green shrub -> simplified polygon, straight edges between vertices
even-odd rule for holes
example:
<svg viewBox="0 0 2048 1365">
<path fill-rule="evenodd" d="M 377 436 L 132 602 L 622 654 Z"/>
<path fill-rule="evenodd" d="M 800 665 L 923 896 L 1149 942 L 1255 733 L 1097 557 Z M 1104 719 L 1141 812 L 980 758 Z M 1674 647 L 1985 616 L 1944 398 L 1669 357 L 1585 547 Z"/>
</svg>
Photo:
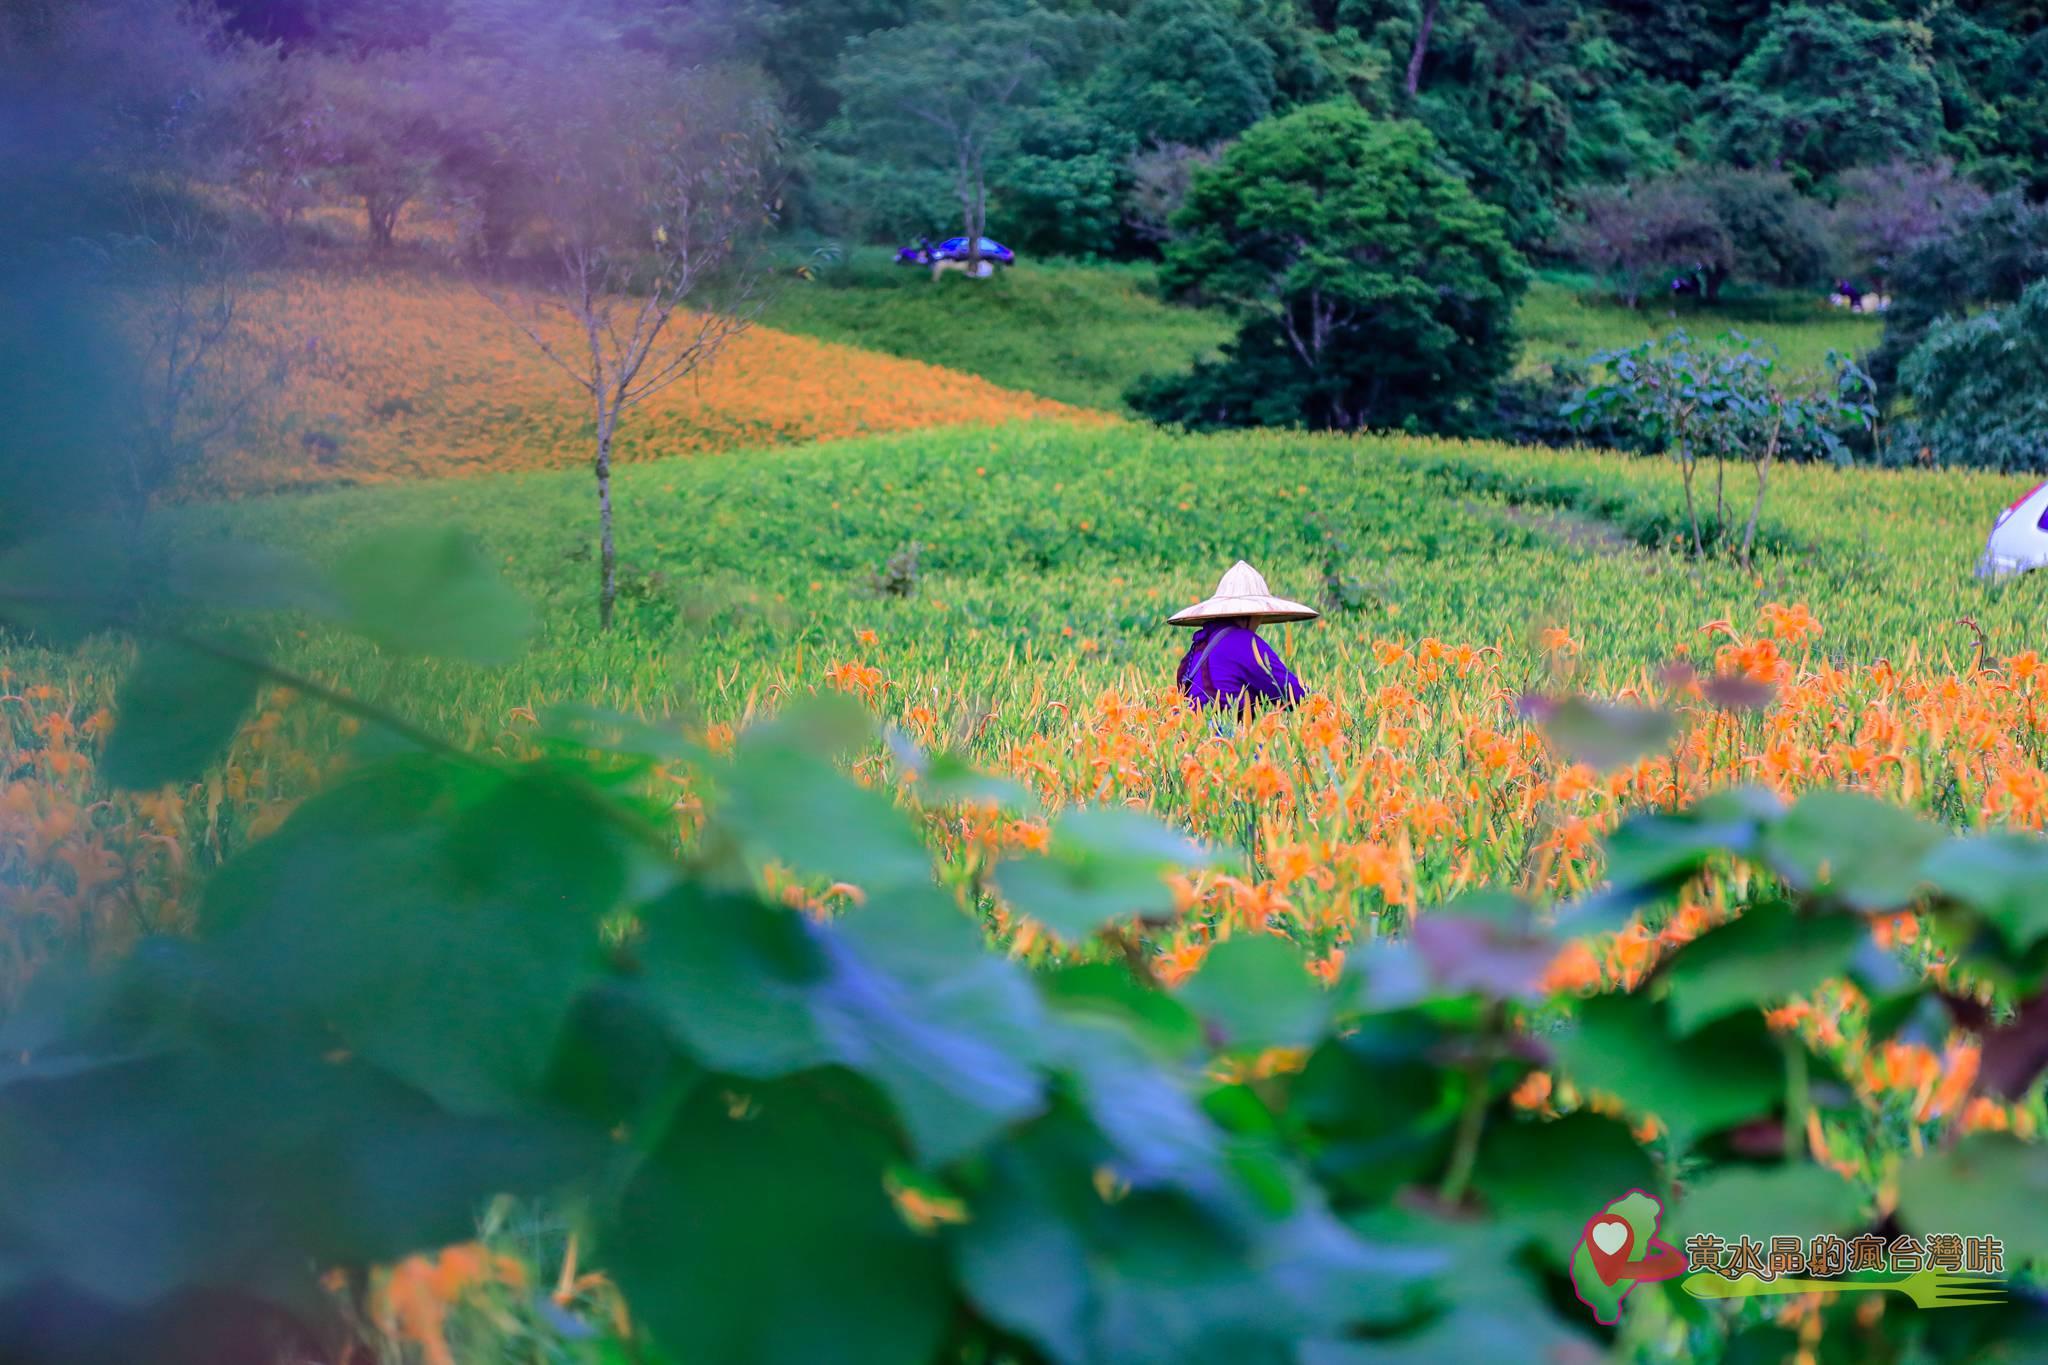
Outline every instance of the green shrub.
<svg viewBox="0 0 2048 1365">
<path fill-rule="evenodd" d="M 2029 285 L 2015 303 L 1936 323 L 1900 366 L 1900 385 L 1913 413 L 1892 438 L 1889 451 L 1895 460 L 1918 460 L 1924 450 L 1933 462 L 2029 472 L 2048 472 L 2048 280 Z"/>
</svg>

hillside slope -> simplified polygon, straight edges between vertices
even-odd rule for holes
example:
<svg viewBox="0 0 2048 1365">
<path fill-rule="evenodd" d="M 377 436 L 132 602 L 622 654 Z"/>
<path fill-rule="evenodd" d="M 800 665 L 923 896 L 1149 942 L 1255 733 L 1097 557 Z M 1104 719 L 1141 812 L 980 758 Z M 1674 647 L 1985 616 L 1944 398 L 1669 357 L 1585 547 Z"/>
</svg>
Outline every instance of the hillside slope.
<svg viewBox="0 0 2048 1365">
<path fill-rule="evenodd" d="M 1156 296 L 1149 267 L 1029 259 L 989 280 L 970 280 L 955 274 L 934 281 L 926 270 L 896 266 L 885 250 L 862 247 L 842 264 L 819 272 L 813 283 L 784 287 L 768 307 L 767 319 L 776 327 L 974 373 L 1002 385 L 1105 411 L 1122 412 L 1125 389 L 1143 375 L 1184 369 L 1196 357 L 1210 354 L 1235 331 L 1231 320 L 1219 311 L 1171 305 Z"/>
<path fill-rule="evenodd" d="M 283 362 L 284 377 L 275 398 L 229 450 L 192 473 L 179 492 L 197 498 L 299 487 L 370 483 L 584 465 L 591 458 L 591 418 L 580 390 L 491 303 L 468 288 L 402 276 L 295 274 L 267 278 L 240 305 L 259 333 L 259 363 Z M 628 416 L 615 443 L 619 463 L 932 427 L 1043 418 L 1101 421 L 1103 416 L 937 366 L 758 326 L 734 338 L 710 364 L 656 395 Z M 557 319 L 546 327 L 568 355 L 581 344 Z"/>
</svg>

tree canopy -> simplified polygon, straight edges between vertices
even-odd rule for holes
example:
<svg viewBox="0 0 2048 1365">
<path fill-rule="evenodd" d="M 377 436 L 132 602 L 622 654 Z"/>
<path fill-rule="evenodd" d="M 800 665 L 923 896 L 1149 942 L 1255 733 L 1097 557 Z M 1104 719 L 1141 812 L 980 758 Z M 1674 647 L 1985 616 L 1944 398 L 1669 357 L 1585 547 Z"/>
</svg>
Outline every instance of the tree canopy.
<svg viewBox="0 0 2048 1365">
<path fill-rule="evenodd" d="M 1507 240 L 1504 213 L 1480 201 L 1445 159 L 1435 137 L 1417 122 L 1377 119 L 1350 104 L 1331 102 L 1253 128 L 1213 170 L 1198 175 L 1176 221 L 1182 233 L 1168 245 L 1160 280 L 1168 291 L 1231 307 L 1246 318 L 1223 363 L 1198 365 L 1189 376 L 1147 388 L 1140 405 L 1157 415 L 1197 426 L 1278 425 L 1456 428 L 1471 401 L 1507 370 L 1512 358 L 1511 312 L 1525 281 L 1523 263 Z"/>
</svg>

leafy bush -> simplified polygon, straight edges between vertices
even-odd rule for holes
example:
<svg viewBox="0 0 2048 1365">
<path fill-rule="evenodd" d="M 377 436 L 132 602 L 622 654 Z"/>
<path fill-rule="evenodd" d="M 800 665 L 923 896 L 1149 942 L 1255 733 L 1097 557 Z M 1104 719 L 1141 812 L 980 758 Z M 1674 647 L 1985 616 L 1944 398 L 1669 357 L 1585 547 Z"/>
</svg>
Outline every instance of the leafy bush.
<svg viewBox="0 0 2048 1365">
<path fill-rule="evenodd" d="M 1731 250 L 1727 271 L 1702 279 L 1705 296 L 1713 300 L 1728 279 L 1779 287 L 1802 287 L 1818 283 L 1826 271 L 1829 253 L 1820 212 L 1813 201 L 1800 193 L 1785 172 L 1721 167 L 1700 173 L 1697 183 L 1725 232 Z"/>
<path fill-rule="evenodd" d="M 2048 278 L 2048 206 L 2033 204 L 2016 192 L 1993 197 L 1981 210 L 1964 217 L 1952 233 L 1932 239 L 1910 253 L 1896 275 L 1883 340 L 1870 358 L 1869 369 L 1880 383 L 1889 385 L 1897 376 L 1900 365 L 1940 319 L 1990 305 L 2014 303 L 2031 283 Z"/>
<path fill-rule="evenodd" d="M 2048 372 L 2048 280 L 2030 285 L 2013 304 L 1989 308 L 1970 317 L 1944 319 L 1933 326 L 1900 366 L 1900 386 L 1911 407 L 1911 418 L 1895 430 L 1889 449 L 1894 458 L 1916 458 L 1924 449 L 1934 462 L 2028 472 L 2048 472 L 2048 390 L 2042 383 Z"/>
<path fill-rule="evenodd" d="M 1131 405 L 1156 420 L 1202 428 L 1257 425 L 1466 431 L 1481 425 L 1474 409 L 1512 362 L 1512 309 L 1527 281 L 1523 263 L 1506 240 L 1501 212 L 1478 201 L 1457 175 L 1443 164 L 1435 140 L 1419 123 L 1377 120 L 1348 103 L 1317 106 L 1256 126 L 1228 151 L 1217 168 L 1198 175 L 1175 225 L 1182 234 L 1167 246 L 1160 281 L 1169 292 L 1230 307 L 1246 318 L 1220 361 L 1199 361 L 1189 374 L 1145 382 L 1131 392 Z"/>
<path fill-rule="evenodd" d="M 1846 449 L 1836 429 L 1851 424 L 1868 427 L 1876 415 L 1868 376 L 1845 362 L 1826 383 L 1782 374 L 1775 349 L 1730 332 L 1711 347 L 1700 347 L 1681 329 L 1659 339 L 1595 356 L 1594 365 L 1608 368 L 1609 376 L 1589 385 L 1565 410 L 1575 421 L 1631 425 L 1642 448 L 1671 451 L 1680 466 L 1693 557 L 1704 557 L 1709 545 L 1692 487 L 1699 459 L 1715 460 L 1715 507 L 1709 529 L 1715 550 L 1734 550 L 1741 563 L 1749 564 L 1771 465 L 1778 458 L 1847 460 Z M 1725 465 L 1738 458 L 1754 467 L 1755 493 L 1738 548 L 1734 546 L 1725 489 Z"/>
</svg>

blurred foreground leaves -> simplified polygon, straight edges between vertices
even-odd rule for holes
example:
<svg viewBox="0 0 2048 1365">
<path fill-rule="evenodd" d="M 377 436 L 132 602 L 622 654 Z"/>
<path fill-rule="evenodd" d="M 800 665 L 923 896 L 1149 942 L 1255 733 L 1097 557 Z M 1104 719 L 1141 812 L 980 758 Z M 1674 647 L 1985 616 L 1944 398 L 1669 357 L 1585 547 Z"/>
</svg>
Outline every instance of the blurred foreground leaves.
<svg viewBox="0 0 2048 1365">
<path fill-rule="evenodd" d="M 989 950 L 971 910 L 1006 901 L 1091 957 L 1174 911 L 1164 874 L 1210 855 L 1147 815 L 1115 807 L 1057 817 L 1046 856 L 999 863 L 985 886 L 942 888 L 907 811 L 840 765 L 879 742 L 863 712 L 793 710 L 744 734 L 725 759 L 647 722 L 573 707 L 547 716 L 544 760 L 518 766 L 417 742 L 363 764 L 214 876 L 193 939 L 154 942 L 103 971 L 50 972 L 0 1034 L 0 1356 L 195 1361 L 132 1315 L 212 1293 L 316 1329 L 338 1316 L 322 1278 L 465 1237 L 482 1202 L 508 1191 L 560 1200 L 661 1350 L 687 1361 L 1447 1361 L 1539 1349 L 1556 1359 L 1589 1358 L 1602 1340 L 1563 1285 L 1578 1228 L 1621 1190 L 1656 1190 L 1680 1232 L 1854 1231 L 1880 1222 L 1875 1195 L 1789 1149 L 1762 1163 L 1737 1137 L 1785 1130 L 1848 1093 L 1796 1036 L 1771 1031 L 1761 1009 L 1828 976 L 1864 974 L 1865 915 L 1909 905 L 1930 912 L 1958 966 L 2011 1001 L 2036 998 L 2048 979 L 2048 922 L 2025 878 L 2044 856 L 2025 839 L 1951 839 L 1865 797 L 1825 792 L 1789 807 L 1749 792 L 1631 821 L 1612 839 L 1609 886 L 1552 924 L 1499 893 L 1420 912 L 1405 938 L 1359 943 L 1327 986 L 1275 935 L 1230 937 L 1177 993 L 1107 959 L 1037 973 Z M 435 532 L 352 559 L 332 578 L 286 569 L 241 605 L 324 614 L 387 646 L 502 659 L 527 626 L 479 558 Z M 141 785 L 203 768 L 269 662 L 162 617 L 124 689 L 108 764 Z M 1750 868 L 1748 904 L 1670 958 L 1632 993 L 1562 1003 L 1541 985 L 1566 936 L 1663 903 L 1722 860 Z M 1903 1165 L 1896 1219 L 1913 1232 L 1999 1232 L 2018 1256 L 2048 1252 L 2021 1213 L 2048 1184 L 2048 1152 L 2012 1140 L 1976 1138 Z M 679 861 L 622 773 L 672 763 L 703 785 L 709 819 L 697 856 Z M 862 904 L 818 918 L 764 897 L 753 873 L 766 863 L 858 886 Z M 1542 1070 L 1607 1103 L 1548 1118 L 1511 1098 Z M 237 597 L 218 557 L 178 580 L 209 610 Z M 982 799 L 964 773 L 920 759 L 929 801 Z M 1983 1350 L 2041 1327 L 2024 1300 L 1980 1330 Z M 51 1301 L 91 1306 L 92 1347 L 36 1314 Z M 0 581 L 43 629 L 33 555 Z M 2037 1051 L 2014 1045 L 2004 1084 L 2038 1084 Z M 1906 1008 L 1945 997 L 1911 980 L 1886 986 Z M 1903 1341 L 1923 1329 L 1903 1312 L 1884 1324 Z"/>
</svg>

